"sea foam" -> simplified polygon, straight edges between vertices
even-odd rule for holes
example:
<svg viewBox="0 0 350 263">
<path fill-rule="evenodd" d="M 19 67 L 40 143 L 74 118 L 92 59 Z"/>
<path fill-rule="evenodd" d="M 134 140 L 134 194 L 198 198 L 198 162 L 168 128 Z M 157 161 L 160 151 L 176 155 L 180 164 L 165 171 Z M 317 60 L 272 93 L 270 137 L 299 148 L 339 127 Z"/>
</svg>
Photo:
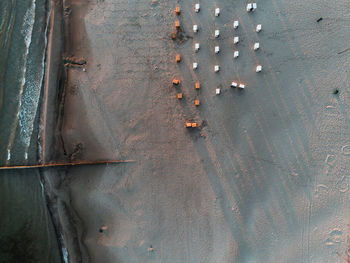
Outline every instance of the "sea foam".
<svg viewBox="0 0 350 263">
<path fill-rule="evenodd" d="M 24 153 L 25 159 L 27 159 L 30 142 L 34 127 L 34 123 L 38 108 L 44 73 L 45 53 L 45 48 L 42 52 L 41 70 L 37 72 L 37 68 L 33 68 L 29 56 L 33 36 L 33 32 L 35 20 L 36 4 L 36 0 L 32 0 L 31 5 L 26 12 L 24 17 L 22 33 L 24 37 L 25 50 L 23 56 L 23 66 L 21 74 L 20 87 L 18 98 L 18 104 L 17 117 L 13 126 L 12 132 L 14 135 L 18 125 L 19 131 L 20 139 L 24 146 Z M 12 148 L 14 140 L 14 136 L 13 139 L 9 141 L 8 149 Z M 28 76 L 30 76 L 30 81 L 28 80 Z M 46 39 L 45 41 L 45 47 L 46 45 Z"/>
</svg>

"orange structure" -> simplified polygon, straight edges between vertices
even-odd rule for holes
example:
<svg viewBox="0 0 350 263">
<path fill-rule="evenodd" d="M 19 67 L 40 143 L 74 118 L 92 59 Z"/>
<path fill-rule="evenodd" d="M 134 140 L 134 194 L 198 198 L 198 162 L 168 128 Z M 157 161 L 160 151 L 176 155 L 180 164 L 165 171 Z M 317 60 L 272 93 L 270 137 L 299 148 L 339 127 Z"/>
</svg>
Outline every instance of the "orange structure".
<svg viewBox="0 0 350 263">
<path fill-rule="evenodd" d="M 196 90 L 200 89 L 200 84 L 201 83 L 197 82 L 195 84 L 195 89 L 198 89 Z"/>
<path fill-rule="evenodd" d="M 180 8 L 178 5 L 175 10 L 176 15 L 180 15 Z"/>
<path fill-rule="evenodd" d="M 176 54 L 176 59 L 175 59 L 178 64 L 181 60 L 181 58 L 179 54 L 177 56 Z"/>
<path fill-rule="evenodd" d="M 172 82 L 174 85 L 178 85 L 180 82 L 178 79 L 174 78 Z"/>
<path fill-rule="evenodd" d="M 177 21 L 175 21 L 175 27 L 177 30 L 180 26 L 180 23 L 177 19 Z"/>
<path fill-rule="evenodd" d="M 198 99 L 197 98 L 194 102 L 195 107 L 196 106 L 199 106 L 200 104 L 200 103 Z"/>
<path fill-rule="evenodd" d="M 183 96 L 182 93 L 178 93 L 177 96 L 178 99 L 182 99 Z"/>
<path fill-rule="evenodd" d="M 196 128 L 197 127 L 197 123 L 195 122 L 186 122 L 185 127 L 188 128 Z"/>
</svg>

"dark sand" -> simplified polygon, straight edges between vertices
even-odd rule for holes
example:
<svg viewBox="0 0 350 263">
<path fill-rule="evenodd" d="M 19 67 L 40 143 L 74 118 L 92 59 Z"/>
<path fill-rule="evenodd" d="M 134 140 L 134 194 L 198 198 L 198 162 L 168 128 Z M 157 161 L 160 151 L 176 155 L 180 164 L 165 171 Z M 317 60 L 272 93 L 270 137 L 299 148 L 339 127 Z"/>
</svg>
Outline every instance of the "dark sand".
<svg viewBox="0 0 350 263">
<path fill-rule="evenodd" d="M 67 0 L 65 4 L 65 57 L 78 61 L 87 60 L 86 65 L 67 65 L 61 119 L 58 160 L 134 159 L 135 163 L 107 166 L 70 168 L 58 171 L 60 177 L 47 177 L 60 216 L 71 262 L 243 262 L 343 262 L 349 246 L 349 166 L 350 162 L 349 127 L 348 45 L 350 36 L 346 1 L 274 1 L 258 1 L 258 10 L 252 14 L 245 13 L 245 1 L 228 1 L 202 2 L 200 14 L 193 13 L 194 1 L 178 1 L 182 9 L 179 19 L 184 31 L 184 41 L 173 41 L 170 37 L 176 17 L 174 11 L 177 1 L 137 0 L 122 1 L 110 0 L 99 1 Z M 201 124 L 199 129 L 189 130 L 183 127 L 186 120 L 194 120 Z M 233 80 L 244 82 L 247 89 L 241 91 L 228 87 Z M 172 77 L 180 77 L 181 85 L 176 88 L 171 85 Z M 201 31 L 195 36 L 192 32 L 192 23 L 198 23 Z M 242 39 L 238 46 L 233 47 L 233 37 L 236 33 Z M 256 23 L 263 24 L 263 31 L 257 35 L 254 31 Z M 255 52 L 251 49 L 255 41 L 260 41 L 261 49 Z M 195 54 L 193 48 L 195 41 L 200 41 L 201 50 Z M 214 7 L 221 7 L 221 17 L 214 18 Z M 181 89 L 185 98 L 180 102 L 174 97 Z M 254 70 L 258 63 L 263 64 L 263 72 L 257 74 Z M 237 18 L 241 25 L 234 33 L 232 24 Z M 213 33 L 216 28 L 221 30 L 220 39 L 214 39 Z M 221 51 L 217 56 L 213 51 L 216 43 L 220 43 Z M 174 62 L 177 52 L 184 58 L 178 65 Z M 240 50 L 240 58 L 233 60 L 233 49 Z M 190 67 L 195 60 L 200 64 L 195 73 Z M 215 75 L 212 67 L 220 63 L 221 71 Z M 194 90 L 194 82 L 201 81 L 201 91 Z M 222 94 L 215 97 L 215 87 L 222 86 Z M 196 108 L 193 104 L 194 98 L 199 98 L 202 104 Z M 98 230 L 104 225 L 109 228 L 102 233 Z"/>
</svg>

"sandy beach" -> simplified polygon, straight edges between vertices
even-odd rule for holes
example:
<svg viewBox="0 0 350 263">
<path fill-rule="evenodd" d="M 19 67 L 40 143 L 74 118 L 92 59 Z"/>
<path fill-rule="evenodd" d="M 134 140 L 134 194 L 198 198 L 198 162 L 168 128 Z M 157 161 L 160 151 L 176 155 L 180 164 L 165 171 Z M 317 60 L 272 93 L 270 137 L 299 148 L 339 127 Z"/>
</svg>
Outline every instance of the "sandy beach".
<svg viewBox="0 0 350 263">
<path fill-rule="evenodd" d="M 343 262 L 349 255 L 349 194 L 350 136 L 348 70 L 350 29 L 346 26 L 349 18 L 346 1 L 329 2 L 318 0 L 311 2 L 278 0 L 258 1 L 258 9 L 252 13 L 246 13 L 246 1 L 227 2 L 222 0 L 202 2 L 200 13 L 193 12 L 195 1 L 127 0 L 65 0 L 55 2 L 63 11 L 63 30 L 63 48 L 54 40 L 52 50 L 63 50 L 62 61 L 53 63 L 57 68 L 49 72 L 57 72 L 61 62 L 62 78 L 54 75 L 48 87 L 55 87 L 56 96 L 48 96 L 48 105 L 57 105 L 59 111 L 48 116 L 47 120 L 57 123 L 52 143 L 46 145 L 47 161 L 87 161 L 111 159 L 135 161 L 130 163 L 105 166 L 89 166 L 43 171 L 48 199 L 68 253 L 69 262 L 194 262 L 243 262 L 289 262 L 298 263 Z M 176 40 L 170 39 L 176 19 L 180 22 L 181 33 Z M 232 81 L 246 84 L 244 91 L 229 87 Z M 185 121 L 196 121 L 200 127 L 194 129 L 185 129 Z M 255 26 L 262 23 L 263 30 L 257 35 Z M 197 41 L 201 46 L 199 52 L 194 53 L 194 45 Z M 173 77 L 180 80 L 180 86 L 172 86 Z M 192 25 L 199 24 L 199 33 L 193 33 Z M 235 31 L 232 24 L 235 19 L 241 23 Z M 258 52 L 252 49 L 255 42 L 261 43 Z M 214 17 L 214 8 L 222 10 L 219 17 Z M 176 5 L 182 9 L 179 17 L 174 12 Z M 241 55 L 235 60 L 232 53 L 238 49 Z M 215 29 L 221 30 L 219 39 L 213 36 Z M 233 45 L 234 36 L 240 36 L 240 43 Z M 213 53 L 215 45 L 220 45 L 220 54 Z M 176 54 L 181 54 L 181 63 L 174 62 Z M 256 74 L 255 69 L 261 63 L 263 71 Z M 214 74 L 214 65 L 220 65 L 220 71 Z M 197 81 L 202 85 L 199 91 L 194 88 Z M 175 98 L 180 91 L 183 95 L 182 101 Z M 194 61 L 199 65 L 197 70 L 191 69 Z M 195 99 L 201 100 L 198 108 L 194 104 Z M 219 86 L 222 94 L 214 95 Z"/>
</svg>

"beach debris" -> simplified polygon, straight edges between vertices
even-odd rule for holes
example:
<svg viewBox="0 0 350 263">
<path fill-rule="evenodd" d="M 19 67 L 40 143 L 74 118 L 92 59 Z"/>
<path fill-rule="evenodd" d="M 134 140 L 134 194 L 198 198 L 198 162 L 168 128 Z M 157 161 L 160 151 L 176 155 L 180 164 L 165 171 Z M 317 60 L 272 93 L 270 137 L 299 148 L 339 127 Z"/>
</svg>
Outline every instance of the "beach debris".
<svg viewBox="0 0 350 263">
<path fill-rule="evenodd" d="M 172 82 L 174 86 L 175 85 L 179 85 L 180 81 L 178 79 L 174 78 Z"/>
<path fill-rule="evenodd" d="M 337 95 L 339 93 L 339 89 L 334 89 L 333 92 L 334 95 Z"/>
<path fill-rule="evenodd" d="M 245 87 L 245 85 L 241 83 L 241 85 L 240 83 L 238 87 L 241 89 L 244 89 Z"/>
<path fill-rule="evenodd" d="M 238 58 L 239 56 L 239 51 L 234 51 L 234 58 Z"/>
<path fill-rule="evenodd" d="M 195 11 L 197 14 L 200 10 L 200 4 L 198 3 L 196 4 L 195 5 Z"/>
<path fill-rule="evenodd" d="M 220 8 L 216 8 L 215 11 L 215 15 L 217 18 L 220 14 Z"/>
<path fill-rule="evenodd" d="M 86 72 L 86 68 L 83 68 L 82 71 L 85 72 Z"/>
<path fill-rule="evenodd" d="M 193 32 L 196 33 L 198 32 L 198 25 L 193 25 Z"/>
<path fill-rule="evenodd" d="M 70 7 L 66 7 L 65 9 L 64 7 L 64 16 L 69 16 L 70 15 L 72 10 L 71 9 Z"/>
<path fill-rule="evenodd" d="M 185 33 L 181 27 L 177 27 L 175 32 L 174 30 L 171 34 L 171 39 L 173 40 L 177 40 L 177 43 L 180 44 L 181 44 L 187 41 L 190 37 L 190 36 Z"/>
<path fill-rule="evenodd" d="M 194 70 L 198 68 L 198 63 L 196 62 L 193 63 L 193 68 Z"/>
<path fill-rule="evenodd" d="M 147 250 L 149 251 L 147 252 L 153 252 L 154 250 L 154 249 L 151 244 L 150 246 Z"/>
<path fill-rule="evenodd" d="M 257 41 L 254 45 L 254 47 L 253 47 L 255 51 L 259 49 L 260 47 L 259 41 L 258 43 Z"/>
<path fill-rule="evenodd" d="M 175 31 L 172 31 L 171 36 L 172 39 L 177 41 L 178 44 L 182 44 L 191 38 L 193 38 L 188 34 L 187 34 L 182 26 L 180 26 L 180 21 L 177 20 L 175 23 Z"/>
<path fill-rule="evenodd" d="M 182 93 L 178 93 L 177 95 L 177 99 L 179 99 L 179 100 L 183 98 L 183 94 Z"/>
<path fill-rule="evenodd" d="M 77 159 L 82 152 L 84 147 L 83 148 L 83 143 L 80 142 L 76 144 L 75 143 L 72 153 L 68 156 L 70 161 L 73 161 Z"/>
<path fill-rule="evenodd" d="M 262 66 L 261 65 L 257 65 L 256 67 L 256 71 L 257 73 L 262 71 Z"/>
<path fill-rule="evenodd" d="M 236 30 L 239 26 L 239 21 L 237 20 L 236 19 L 233 23 L 234 30 L 235 28 Z"/>
<path fill-rule="evenodd" d="M 196 99 L 194 102 L 195 107 L 196 106 L 199 106 L 200 104 L 199 99 Z"/>
<path fill-rule="evenodd" d="M 200 84 L 201 83 L 197 82 L 195 84 L 195 89 L 198 90 L 200 89 Z"/>
<path fill-rule="evenodd" d="M 216 95 L 220 95 L 221 91 L 221 89 L 220 88 L 216 88 Z"/>
<path fill-rule="evenodd" d="M 178 64 L 181 60 L 181 56 L 178 54 L 177 53 L 175 60 Z"/>
<path fill-rule="evenodd" d="M 81 68 L 88 63 L 87 62 L 87 61 L 83 59 L 74 57 L 66 57 L 65 59 L 64 57 L 63 63 L 64 61 L 64 66 L 66 67 L 70 67 Z"/>
<path fill-rule="evenodd" d="M 100 233 L 102 233 L 108 229 L 109 228 L 105 225 L 102 225 L 99 230 Z"/>
<path fill-rule="evenodd" d="M 214 50 L 216 54 L 220 52 L 220 47 L 219 46 L 215 46 L 215 49 Z"/>
<path fill-rule="evenodd" d="M 219 65 L 215 65 L 214 68 L 214 72 L 219 72 L 220 68 L 220 66 Z"/>
<path fill-rule="evenodd" d="M 176 6 L 175 11 L 176 15 L 180 15 L 180 7 L 178 6 Z"/>
<path fill-rule="evenodd" d="M 195 122 L 186 122 L 185 125 L 186 128 L 196 128 L 197 127 L 197 123 Z"/>
<path fill-rule="evenodd" d="M 234 38 L 234 44 L 238 44 L 239 42 L 239 38 L 240 37 L 236 36 Z"/>
<path fill-rule="evenodd" d="M 318 19 L 317 18 L 317 23 L 318 23 L 324 19 L 321 17 Z"/>
<path fill-rule="evenodd" d="M 262 25 L 260 24 L 259 23 L 256 27 L 256 32 L 259 33 L 262 29 Z"/>
<path fill-rule="evenodd" d="M 215 38 L 219 37 L 220 33 L 220 31 L 219 30 L 215 30 L 215 33 L 214 34 Z"/>
<path fill-rule="evenodd" d="M 237 88 L 238 86 L 239 85 L 235 82 L 232 82 L 231 85 L 232 88 Z"/>
<path fill-rule="evenodd" d="M 195 43 L 195 51 L 198 52 L 200 48 L 200 44 L 199 43 Z"/>
<path fill-rule="evenodd" d="M 337 53 L 338 54 L 342 54 L 346 52 L 350 51 L 350 48 L 347 48 Z"/>
</svg>

